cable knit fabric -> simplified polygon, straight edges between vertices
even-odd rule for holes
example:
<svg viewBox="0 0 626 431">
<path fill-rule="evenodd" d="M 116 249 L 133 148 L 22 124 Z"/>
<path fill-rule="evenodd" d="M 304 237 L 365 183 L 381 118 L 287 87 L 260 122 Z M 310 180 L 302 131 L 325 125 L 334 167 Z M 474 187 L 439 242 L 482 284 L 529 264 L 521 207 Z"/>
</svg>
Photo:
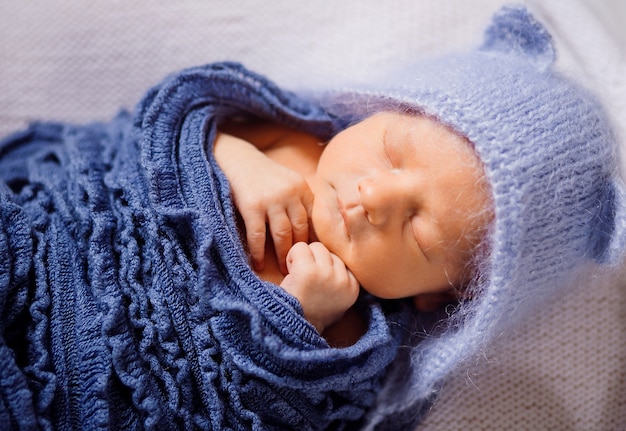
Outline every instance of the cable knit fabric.
<svg viewBox="0 0 626 431">
<path fill-rule="evenodd" d="M 0 394 L 0 421 L 3 429 L 247 430 L 252 429 L 346 429 L 354 426 L 374 402 L 386 369 L 396 354 L 402 335 L 402 316 L 396 312 L 385 314 L 378 302 L 361 297 L 360 306 L 369 319 L 369 329 L 360 341 L 348 348 L 332 349 L 304 318 L 298 302 L 276 285 L 260 281 L 251 271 L 238 233 L 227 181 L 209 153 L 219 119 L 247 112 L 327 138 L 336 130 L 327 114 L 236 64 L 222 63 L 187 70 L 171 76 L 147 93 L 134 116 L 123 113 L 109 123 L 83 125 L 40 123 L 3 141 L 0 146 L 0 256 Z"/>
<path fill-rule="evenodd" d="M 329 110 L 349 124 L 380 110 L 400 110 L 430 116 L 468 139 L 482 161 L 491 189 L 495 220 L 487 239 L 488 257 L 479 264 L 478 276 L 471 288 L 473 299 L 463 302 L 449 321 L 443 335 L 422 342 L 403 363 L 397 378 L 390 378 L 370 416 L 370 427 L 391 421 L 400 428 L 403 420 L 410 421 L 424 401 L 434 394 L 448 375 L 462 364 L 475 360 L 494 339 L 529 315 L 542 304 L 566 294 L 562 289 L 592 262 L 603 265 L 615 265 L 623 259 L 626 237 L 626 194 L 619 174 L 615 137 L 602 109 L 591 95 L 552 69 L 556 55 L 549 32 L 523 7 L 505 7 L 497 13 L 486 31 L 483 45 L 474 51 L 421 62 L 371 87 L 347 89 L 322 96 L 322 100 Z M 404 376 L 406 366 L 411 370 L 411 377 Z"/>
</svg>

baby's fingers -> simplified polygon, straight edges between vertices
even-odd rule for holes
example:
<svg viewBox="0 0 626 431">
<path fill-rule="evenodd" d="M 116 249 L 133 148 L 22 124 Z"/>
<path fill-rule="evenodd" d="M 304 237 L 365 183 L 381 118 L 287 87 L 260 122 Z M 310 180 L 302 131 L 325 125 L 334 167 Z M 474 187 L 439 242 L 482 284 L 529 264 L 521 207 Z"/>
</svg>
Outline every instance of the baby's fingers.
<svg viewBox="0 0 626 431">
<path fill-rule="evenodd" d="M 309 245 L 316 263 L 328 269 L 332 277 L 333 284 L 341 287 L 341 290 L 348 289 L 344 292 L 351 294 L 347 297 L 352 297 L 355 301 L 358 294 L 359 284 L 353 273 L 348 269 L 343 261 L 335 254 L 331 252 L 320 242 L 314 242 Z"/>
<path fill-rule="evenodd" d="M 285 209 L 277 208 L 274 211 L 270 210 L 269 217 L 270 231 L 274 242 L 274 246 L 280 270 L 283 274 L 287 274 L 286 257 L 293 244 L 300 242 L 307 242 L 309 239 L 309 221 L 312 203 L 312 195 L 307 187 L 300 199 L 292 200 Z"/>
<path fill-rule="evenodd" d="M 269 223 L 270 233 L 273 241 L 279 267 L 280 271 L 285 275 L 287 272 L 286 258 L 289 251 L 294 242 L 293 237 L 292 225 L 287 213 L 283 210 L 276 211 L 272 211 L 269 215 Z"/>
<path fill-rule="evenodd" d="M 259 209 L 252 209 L 250 204 L 247 211 L 241 211 L 246 229 L 246 236 L 253 266 L 257 270 L 262 270 L 264 266 L 268 224 L 279 268 L 283 274 L 287 274 L 286 256 L 292 245 L 297 242 L 307 242 L 309 232 L 309 215 L 304 205 L 300 203 L 286 208 L 281 205 L 271 206 L 266 212 Z"/>
<path fill-rule="evenodd" d="M 313 242 L 309 244 L 309 247 L 316 263 L 319 265 L 330 268 L 335 264 L 333 257 L 334 255 L 320 242 Z M 343 265 L 340 259 L 339 262 Z"/>
<path fill-rule="evenodd" d="M 303 265 L 307 266 L 314 263 L 314 257 L 308 244 L 304 242 L 298 242 L 293 245 L 289 251 L 286 259 L 286 263 L 289 271 L 291 272 L 292 265 L 296 262 Z"/>
<path fill-rule="evenodd" d="M 301 241 L 308 242 L 310 230 L 309 227 L 309 221 L 312 213 L 313 195 L 310 189 L 306 188 L 300 201 L 295 205 L 289 208 L 289 216 L 292 222 L 294 241 L 294 243 Z"/>
<path fill-rule="evenodd" d="M 241 217 L 244 217 L 244 223 L 246 230 L 246 234 L 248 249 L 252 262 L 253 267 L 257 270 L 261 270 L 264 268 L 265 258 L 266 226 L 265 218 L 264 214 L 258 213 L 247 213 Z"/>
</svg>

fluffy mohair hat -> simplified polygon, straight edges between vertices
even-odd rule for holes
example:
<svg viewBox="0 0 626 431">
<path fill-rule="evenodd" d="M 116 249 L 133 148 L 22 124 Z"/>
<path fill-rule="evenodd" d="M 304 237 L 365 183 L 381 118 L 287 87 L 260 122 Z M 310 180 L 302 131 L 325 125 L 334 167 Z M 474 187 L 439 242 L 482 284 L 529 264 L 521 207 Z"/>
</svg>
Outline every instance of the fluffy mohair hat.
<svg viewBox="0 0 626 431">
<path fill-rule="evenodd" d="M 428 403 L 445 377 L 460 364 L 481 352 L 485 345 L 508 326 L 528 316 L 537 305 L 563 292 L 571 278 L 590 263 L 616 264 L 621 261 L 625 245 L 626 215 L 624 186 L 619 174 L 615 137 L 601 108 L 590 94 L 553 70 L 555 52 L 549 32 L 523 7 L 505 7 L 498 12 L 486 32 L 483 45 L 474 51 L 419 63 L 375 87 L 338 92 L 324 100 L 328 108 L 346 125 L 381 110 L 407 110 L 430 116 L 469 139 L 483 163 L 492 194 L 494 220 L 487 238 L 488 252 L 480 266 L 480 275 L 475 282 L 473 299 L 462 302 L 441 335 L 429 337 L 419 343 L 406 358 L 409 371 L 397 364 L 398 379 L 390 379 L 380 398 L 386 402 L 371 413 L 370 426 L 400 413 L 413 414 Z"/>
</svg>

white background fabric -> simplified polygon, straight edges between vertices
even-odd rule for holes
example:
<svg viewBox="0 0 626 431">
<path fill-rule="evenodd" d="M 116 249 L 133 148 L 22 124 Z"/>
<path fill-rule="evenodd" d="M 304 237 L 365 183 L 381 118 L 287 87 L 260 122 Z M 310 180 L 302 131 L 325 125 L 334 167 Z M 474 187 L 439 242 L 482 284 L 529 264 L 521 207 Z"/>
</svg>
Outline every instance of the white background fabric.
<svg viewBox="0 0 626 431">
<path fill-rule="evenodd" d="M 427 1 L 399 0 L 289 1 L 151 0 L 126 1 L 122 0 L 1 0 L 0 5 L 0 136 L 38 118 L 80 122 L 110 119 L 121 107 L 132 108 L 147 88 L 177 69 L 218 60 L 237 60 L 291 88 L 310 87 L 351 82 L 398 67 L 421 56 L 476 46 L 493 12 L 505 2 L 501 0 L 453 0 Z M 505 334 L 478 364 L 471 364 L 449 380 L 420 430 L 493 429 L 617 430 L 626 428 L 626 267 L 613 272 L 606 275 L 590 269 L 590 280 L 580 280 L 560 302 L 548 305 L 512 334 Z M 622 144 L 626 135 L 626 44 L 624 6 L 621 2 L 584 0 L 525 1 L 555 37 L 561 69 L 583 81 L 601 95 L 615 121 Z"/>
</svg>

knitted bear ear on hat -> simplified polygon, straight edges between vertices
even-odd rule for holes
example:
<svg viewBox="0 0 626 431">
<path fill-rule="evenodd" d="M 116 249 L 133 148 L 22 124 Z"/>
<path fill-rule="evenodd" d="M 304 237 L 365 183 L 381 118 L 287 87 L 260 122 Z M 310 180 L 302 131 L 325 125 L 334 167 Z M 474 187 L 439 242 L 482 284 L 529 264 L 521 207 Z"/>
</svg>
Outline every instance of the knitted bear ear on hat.
<svg viewBox="0 0 626 431">
<path fill-rule="evenodd" d="M 515 56 L 534 66 L 539 73 L 546 72 L 556 62 L 556 51 L 551 36 L 543 25 L 535 19 L 524 6 L 504 6 L 494 14 L 490 26 L 486 29 L 483 43 L 480 48 L 481 52 L 498 56 Z M 626 247 L 626 193 L 624 184 L 618 173 L 607 166 L 603 178 L 599 176 L 594 179 L 604 184 L 601 195 L 597 196 L 596 208 L 589 211 L 591 216 L 587 252 L 588 257 L 601 264 L 617 264 L 623 259 Z M 599 117 L 596 125 L 599 135 L 594 137 L 583 133 L 584 139 L 598 139 L 598 145 L 609 146 L 614 142 L 615 136 L 610 131 L 609 122 L 600 106 L 596 106 Z M 582 106 L 596 103 L 591 99 L 581 95 L 585 99 L 575 99 Z"/>
<path fill-rule="evenodd" d="M 509 54 L 515 54 L 527 57 L 541 72 L 553 64 L 556 58 L 555 49 L 550 35 L 544 27 L 523 7 L 504 6 L 494 15 L 491 25 L 486 29 L 484 42 L 480 50 Z"/>
<path fill-rule="evenodd" d="M 595 218 L 595 228 L 590 239 L 590 253 L 592 258 L 599 263 L 612 265 L 620 263 L 623 258 L 626 251 L 626 191 L 622 182 L 618 178 L 608 183 L 606 187 L 606 196 L 598 202 L 599 210 Z"/>
</svg>

